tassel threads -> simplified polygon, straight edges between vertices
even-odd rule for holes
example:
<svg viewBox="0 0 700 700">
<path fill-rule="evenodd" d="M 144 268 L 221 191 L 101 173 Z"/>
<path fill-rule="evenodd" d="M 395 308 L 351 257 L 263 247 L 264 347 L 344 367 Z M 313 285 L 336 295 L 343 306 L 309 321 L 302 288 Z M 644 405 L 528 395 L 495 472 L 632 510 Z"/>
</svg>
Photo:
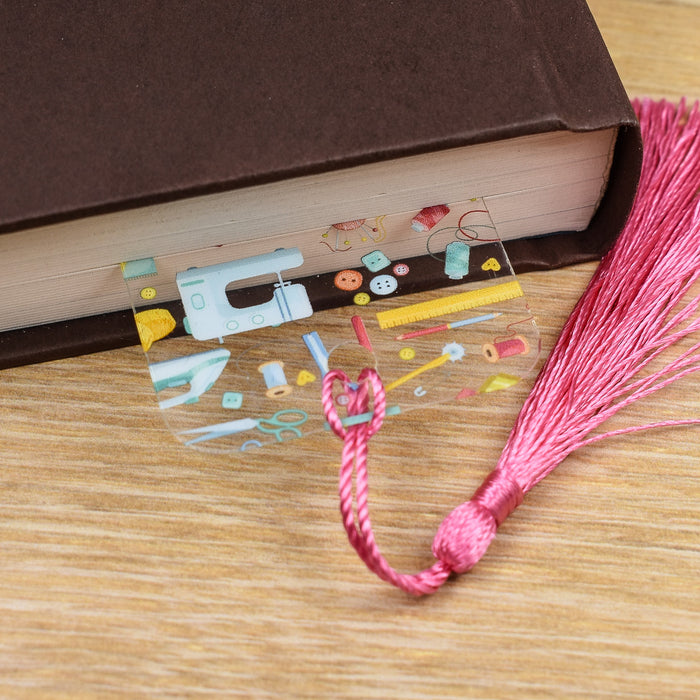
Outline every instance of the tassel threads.
<svg viewBox="0 0 700 700">
<path fill-rule="evenodd" d="M 585 292 L 572 313 L 522 409 L 498 464 L 510 468 L 526 491 L 552 471 L 571 451 L 605 436 L 585 437 L 625 406 L 700 368 L 700 345 L 695 345 L 680 357 L 654 370 L 664 352 L 677 342 L 700 328 L 697 313 L 700 297 L 683 300 L 700 276 L 700 203 L 696 195 L 700 174 L 700 114 L 697 103 L 688 111 L 683 103 L 677 109 L 670 103 L 636 102 L 645 149 L 640 183 L 635 203 L 618 241 L 602 261 Z"/>
</svg>

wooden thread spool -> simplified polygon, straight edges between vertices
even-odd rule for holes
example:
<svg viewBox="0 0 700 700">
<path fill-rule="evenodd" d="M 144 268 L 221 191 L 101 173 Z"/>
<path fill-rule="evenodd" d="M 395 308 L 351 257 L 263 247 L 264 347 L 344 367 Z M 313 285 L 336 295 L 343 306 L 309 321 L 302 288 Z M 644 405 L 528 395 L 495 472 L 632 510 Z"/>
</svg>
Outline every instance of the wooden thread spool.
<svg viewBox="0 0 700 700">
<path fill-rule="evenodd" d="M 529 346 L 525 338 L 521 336 L 516 336 L 501 342 L 487 343 L 482 346 L 482 351 L 487 361 L 493 363 L 497 362 L 501 359 L 513 356 L 527 354 L 529 351 Z"/>
<path fill-rule="evenodd" d="M 292 392 L 292 388 L 287 382 L 283 369 L 284 363 L 280 361 L 270 361 L 260 365 L 257 370 L 263 374 L 267 389 L 266 396 L 270 398 L 280 398 L 288 395 Z"/>
</svg>

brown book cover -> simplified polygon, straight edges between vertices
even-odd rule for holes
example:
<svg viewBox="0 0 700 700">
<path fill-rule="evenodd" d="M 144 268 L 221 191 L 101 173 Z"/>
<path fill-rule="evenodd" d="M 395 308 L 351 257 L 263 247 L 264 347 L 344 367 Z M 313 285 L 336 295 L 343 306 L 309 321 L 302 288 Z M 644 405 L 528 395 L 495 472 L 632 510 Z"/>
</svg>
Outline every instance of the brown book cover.
<svg viewBox="0 0 700 700">
<path fill-rule="evenodd" d="M 619 132 L 607 190 L 588 230 L 510 241 L 506 246 L 516 271 L 541 269 L 598 258 L 623 225 L 634 195 L 641 158 L 641 144 L 634 114 L 587 6 L 582 0 L 515 0 L 506 4 L 467 0 L 439 3 L 412 0 L 403 3 L 354 1 L 345 3 L 242 2 L 166 3 L 147 1 L 100 5 L 66 1 L 60 12 L 41 3 L 7 3 L 0 7 L 0 112 L 3 167 L 0 171 L 0 233 L 17 232 L 92 215 L 160 203 L 456 147 L 557 130 L 586 131 L 618 126 Z M 47 360 L 138 342 L 130 311 L 0 333 L 0 367 Z"/>
</svg>

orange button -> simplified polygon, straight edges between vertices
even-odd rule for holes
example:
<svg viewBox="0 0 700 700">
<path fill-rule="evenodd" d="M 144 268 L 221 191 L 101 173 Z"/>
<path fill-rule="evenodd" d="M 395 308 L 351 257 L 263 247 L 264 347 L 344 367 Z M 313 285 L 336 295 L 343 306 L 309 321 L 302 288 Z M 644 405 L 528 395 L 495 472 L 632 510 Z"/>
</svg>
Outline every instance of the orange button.
<svg viewBox="0 0 700 700">
<path fill-rule="evenodd" d="M 346 291 L 353 291 L 357 289 L 362 285 L 363 279 L 362 274 L 358 271 L 349 269 L 339 271 L 335 276 L 334 285 L 339 289 Z"/>
</svg>

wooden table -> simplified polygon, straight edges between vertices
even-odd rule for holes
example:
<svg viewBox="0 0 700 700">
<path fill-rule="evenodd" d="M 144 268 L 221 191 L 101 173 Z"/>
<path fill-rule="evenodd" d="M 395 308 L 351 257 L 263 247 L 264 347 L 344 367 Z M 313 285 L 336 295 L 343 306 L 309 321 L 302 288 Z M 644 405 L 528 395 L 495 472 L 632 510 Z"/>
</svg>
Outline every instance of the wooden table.
<svg viewBox="0 0 700 700">
<path fill-rule="evenodd" d="M 677 428 L 612 439 L 574 453 L 536 489 L 503 526 L 483 561 L 470 573 L 453 579 L 436 596 L 415 600 L 369 574 L 346 542 L 337 511 L 336 482 L 339 443 L 325 435 L 271 460 L 265 450 L 244 460 L 183 449 L 163 428 L 139 348 L 0 372 L 0 553 L 0 697 L 62 698 L 187 697 L 478 698 L 700 698 L 700 490 L 697 473 L 700 435 L 696 429 Z M 452 408 L 433 413 L 424 437 L 431 460 L 418 460 L 400 440 L 373 448 L 371 460 L 375 526 L 381 546 L 396 567 L 411 571 L 431 564 L 430 543 L 441 518 L 469 495 L 494 464 L 529 386 L 522 386 L 488 427 L 463 408 L 457 429 Z M 590 3 L 630 95 L 700 97 L 700 3 L 695 0 L 594 0 Z M 595 268 L 590 264 L 558 271 L 526 275 L 521 280 L 542 330 L 545 350 L 550 350 L 566 316 Z M 632 409 L 629 421 L 644 422 L 688 404 L 700 415 L 700 383 L 692 378 L 681 387 Z"/>
</svg>

